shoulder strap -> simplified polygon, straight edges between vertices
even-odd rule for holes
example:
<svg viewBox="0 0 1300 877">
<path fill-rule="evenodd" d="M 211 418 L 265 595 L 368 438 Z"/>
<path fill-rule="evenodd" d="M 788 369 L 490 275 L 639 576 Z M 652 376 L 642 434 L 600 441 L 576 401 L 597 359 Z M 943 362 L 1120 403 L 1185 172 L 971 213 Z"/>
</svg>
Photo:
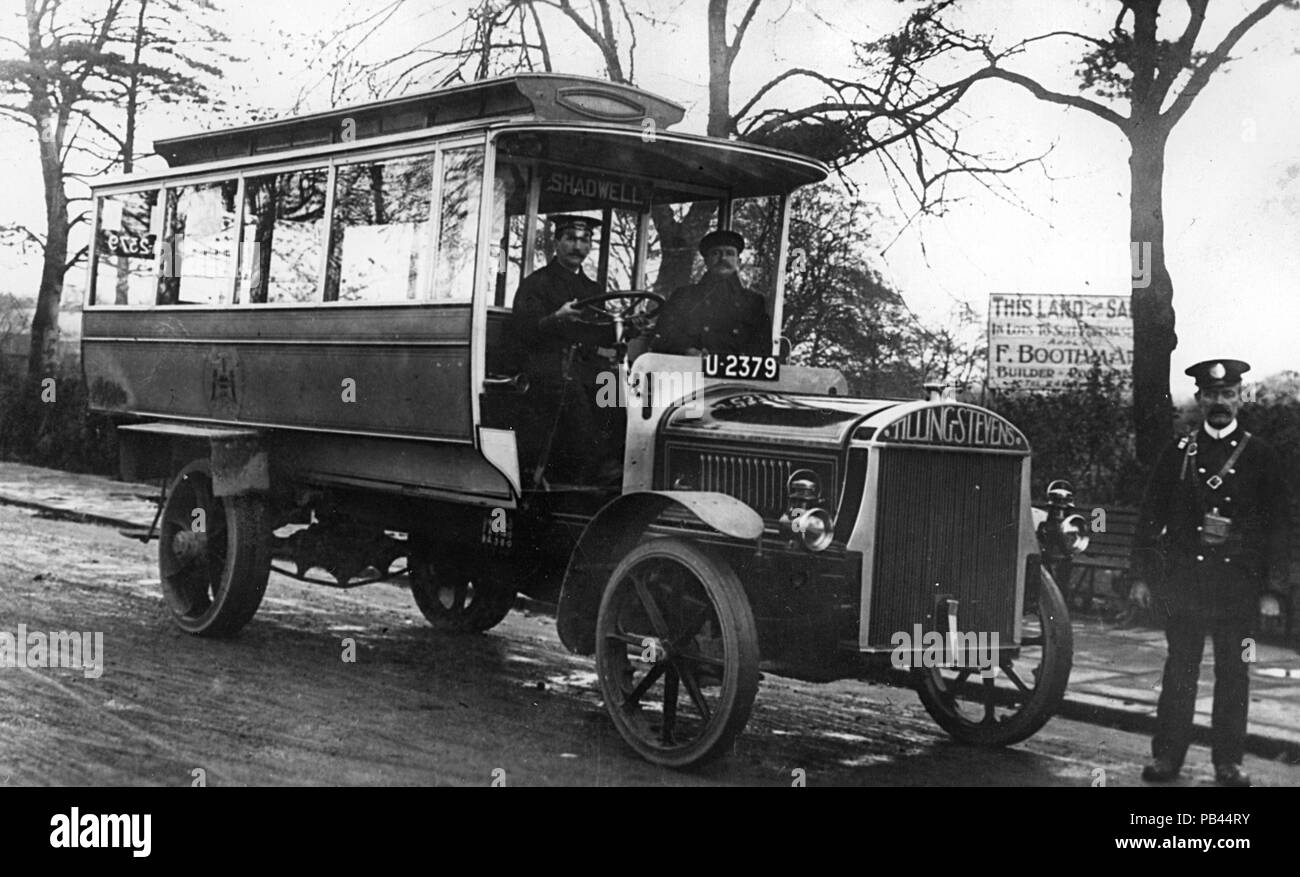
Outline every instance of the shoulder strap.
<svg viewBox="0 0 1300 877">
<path fill-rule="evenodd" d="M 1243 430 L 1243 436 L 1241 440 L 1234 451 L 1225 462 L 1217 474 L 1206 480 L 1206 485 L 1216 491 L 1223 482 L 1223 477 L 1235 466 L 1251 437 L 1251 433 Z"/>
</svg>

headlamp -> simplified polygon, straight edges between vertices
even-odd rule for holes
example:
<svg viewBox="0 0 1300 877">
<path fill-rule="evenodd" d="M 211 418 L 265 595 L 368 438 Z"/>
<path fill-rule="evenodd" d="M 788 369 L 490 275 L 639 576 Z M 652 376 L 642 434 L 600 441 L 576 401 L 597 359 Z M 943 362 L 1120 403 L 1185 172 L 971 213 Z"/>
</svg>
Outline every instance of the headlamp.
<svg viewBox="0 0 1300 877">
<path fill-rule="evenodd" d="M 833 522 L 829 513 L 823 509 L 818 508 L 803 511 L 791 520 L 791 529 L 801 537 L 804 547 L 811 551 L 819 552 L 827 548 L 833 540 Z"/>
<path fill-rule="evenodd" d="M 809 469 L 800 469 L 792 473 L 787 480 L 788 513 L 781 519 L 789 534 L 798 536 L 805 548 L 815 552 L 823 551 L 832 543 L 834 536 L 834 523 L 830 513 L 821 508 L 813 507 L 821 498 L 821 488 L 817 474 Z"/>
<path fill-rule="evenodd" d="M 1072 514 L 1061 520 L 1058 526 L 1059 541 L 1062 549 L 1071 554 L 1081 553 L 1087 549 L 1090 541 L 1088 522 L 1084 517 L 1078 514 Z"/>
</svg>

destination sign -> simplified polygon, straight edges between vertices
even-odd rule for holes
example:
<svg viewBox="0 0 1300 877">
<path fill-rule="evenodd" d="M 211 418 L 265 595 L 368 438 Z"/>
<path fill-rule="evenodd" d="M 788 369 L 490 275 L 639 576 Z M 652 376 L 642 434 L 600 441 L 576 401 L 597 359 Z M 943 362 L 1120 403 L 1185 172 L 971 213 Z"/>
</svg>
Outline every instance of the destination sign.
<svg viewBox="0 0 1300 877">
<path fill-rule="evenodd" d="M 876 434 L 877 441 L 894 443 L 967 447 L 993 448 L 1028 452 L 1028 443 L 1020 431 L 995 414 L 979 409 L 947 405 L 924 408 L 910 413 L 885 427 Z"/>
<path fill-rule="evenodd" d="M 565 170 L 554 170 L 545 177 L 545 192 L 549 194 L 583 198 L 606 203 L 640 206 L 649 203 L 648 191 L 636 183 L 624 180 L 609 179 Z"/>
<path fill-rule="evenodd" d="M 100 251 L 116 256 L 132 257 L 150 259 L 154 258 L 154 252 L 157 236 L 151 233 L 143 234 L 135 234 L 124 232 L 100 229 Z"/>
</svg>

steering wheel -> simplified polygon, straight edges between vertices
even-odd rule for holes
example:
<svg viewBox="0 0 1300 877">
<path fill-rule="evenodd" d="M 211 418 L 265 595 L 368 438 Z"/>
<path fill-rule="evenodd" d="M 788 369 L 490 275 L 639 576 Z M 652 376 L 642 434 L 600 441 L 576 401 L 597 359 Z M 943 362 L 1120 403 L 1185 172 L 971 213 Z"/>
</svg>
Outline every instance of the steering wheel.
<svg viewBox="0 0 1300 877">
<path fill-rule="evenodd" d="M 581 322 L 591 325 L 603 326 L 614 324 L 616 317 L 630 317 L 638 305 L 648 302 L 654 303 L 653 310 L 642 310 L 636 315 L 647 318 L 655 317 L 666 301 L 665 297 L 656 293 L 643 290 L 630 289 L 628 290 L 616 290 L 609 293 L 590 297 L 576 301 L 574 306 L 583 310 Z M 611 310 L 600 306 L 606 302 L 622 301 L 624 304 Z"/>
</svg>

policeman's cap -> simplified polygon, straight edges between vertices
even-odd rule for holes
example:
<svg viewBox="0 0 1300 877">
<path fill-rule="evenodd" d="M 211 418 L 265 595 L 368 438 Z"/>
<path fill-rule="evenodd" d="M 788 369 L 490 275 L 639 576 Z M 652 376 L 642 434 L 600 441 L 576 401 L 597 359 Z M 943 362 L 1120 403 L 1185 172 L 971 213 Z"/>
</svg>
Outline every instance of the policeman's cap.
<svg viewBox="0 0 1300 877">
<path fill-rule="evenodd" d="M 701 255 L 707 255 L 711 248 L 722 246 L 734 247 L 738 253 L 744 250 L 745 244 L 745 238 L 738 233 L 730 230 L 715 230 L 705 235 L 700 241 L 698 248 Z"/>
<path fill-rule="evenodd" d="M 589 233 L 604 225 L 600 219 L 574 214 L 555 214 L 549 216 L 549 220 L 554 226 L 554 232 L 558 236 L 567 229 L 572 229 Z"/>
<path fill-rule="evenodd" d="M 1240 384 L 1244 373 L 1250 370 L 1250 365 L 1243 361 L 1231 359 L 1215 359 L 1197 363 L 1186 369 L 1185 374 L 1194 378 L 1199 389 L 1221 388 Z"/>
</svg>

